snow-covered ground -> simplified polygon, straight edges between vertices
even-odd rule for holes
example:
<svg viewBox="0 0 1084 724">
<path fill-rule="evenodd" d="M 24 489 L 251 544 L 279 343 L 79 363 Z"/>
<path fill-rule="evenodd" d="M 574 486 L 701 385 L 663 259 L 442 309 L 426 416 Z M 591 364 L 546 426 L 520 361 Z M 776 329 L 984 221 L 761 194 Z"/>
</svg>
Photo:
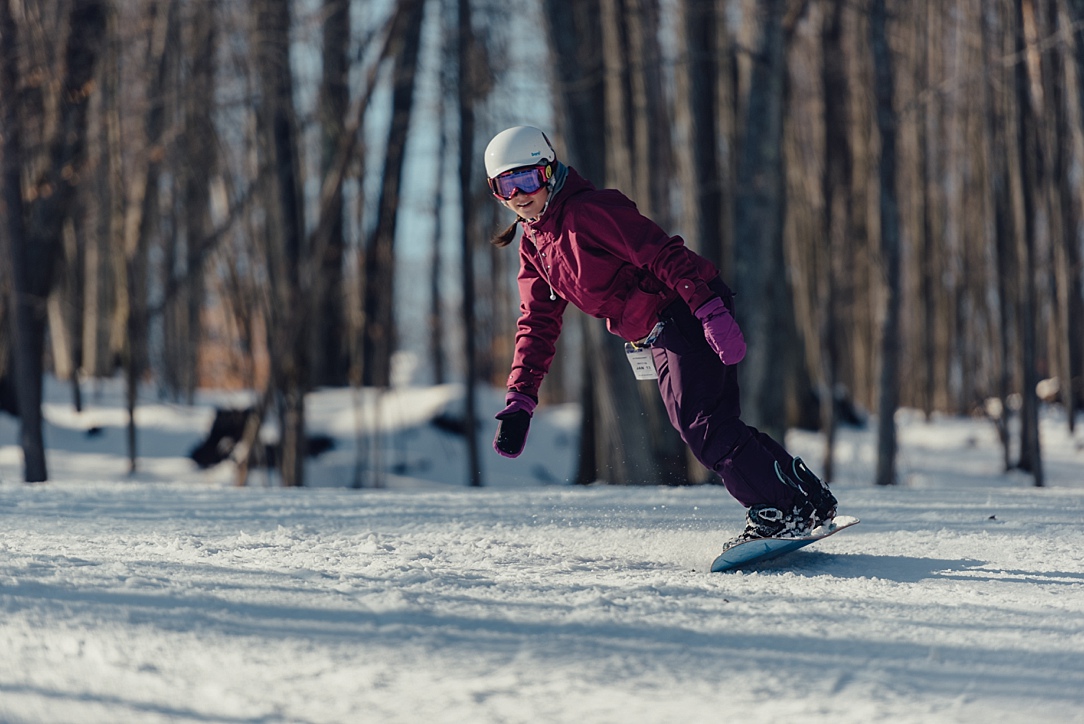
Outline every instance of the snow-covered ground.
<svg viewBox="0 0 1084 724">
<path fill-rule="evenodd" d="M 765 568 L 725 574 L 707 572 L 720 543 L 740 530 L 743 510 L 719 487 L 663 488 L 569 487 L 576 414 L 568 408 L 539 411 L 524 458 L 506 462 L 485 448 L 486 489 L 466 489 L 461 440 L 420 421 L 455 404 L 455 388 L 404 390 L 357 415 L 350 392 L 318 392 L 308 405 L 314 431 L 335 435 L 340 446 L 309 467 L 313 489 L 287 490 L 272 486 L 230 487 L 231 470 L 196 471 L 184 456 L 211 423 L 210 407 L 141 406 L 141 472 L 128 477 L 118 392 L 110 385 L 77 416 L 52 385 L 48 407 L 51 483 L 23 485 L 14 420 L 0 415 L 0 722 L 917 722 L 1084 722 L 1084 430 L 1072 439 L 1054 411 L 1043 430 L 1049 488 L 1037 491 L 1023 475 L 1002 475 L 995 434 L 988 422 L 900 415 L 902 485 L 887 490 L 872 487 L 872 431 L 844 430 L 838 455 L 841 511 L 862 518 L 862 524 Z M 387 488 L 354 490 L 354 420 L 385 424 L 379 457 L 368 444 L 363 478 Z M 794 431 L 787 445 L 819 468 L 819 438 Z M 374 477 L 375 460 L 393 472 Z M 481 405 L 498 409 L 496 392 Z"/>
</svg>

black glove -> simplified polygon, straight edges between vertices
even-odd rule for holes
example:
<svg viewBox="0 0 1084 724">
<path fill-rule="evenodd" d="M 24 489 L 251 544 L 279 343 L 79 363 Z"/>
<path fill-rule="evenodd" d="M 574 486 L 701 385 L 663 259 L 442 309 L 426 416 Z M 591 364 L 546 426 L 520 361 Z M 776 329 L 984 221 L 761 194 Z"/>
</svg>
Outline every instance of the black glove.
<svg viewBox="0 0 1084 724">
<path fill-rule="evenodd" d="M 518 457 L 523 451 L 536 401 L 529 396 L 513 391 L 508 393 L 506 400 L 506 407 L 495 416 L 499 423 L 493 446 L 495 451 L 502 456 L 512 458 Z"/>
</svg>

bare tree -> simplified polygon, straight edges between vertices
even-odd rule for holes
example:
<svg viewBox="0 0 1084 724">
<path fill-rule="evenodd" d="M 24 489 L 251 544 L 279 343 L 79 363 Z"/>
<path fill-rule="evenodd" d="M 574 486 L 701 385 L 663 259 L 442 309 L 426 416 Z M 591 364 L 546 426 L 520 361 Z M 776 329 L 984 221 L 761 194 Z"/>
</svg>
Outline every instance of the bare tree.
<svg viewBox="0 0 1084 724">
<path fill-rule="evenodd" d="M 1069 273 L 1068 286 L 1068 372 L 1069 384 L 1066 396 L 1069 413 L 1069 426 L 1071 431 L 1075 429 L 1076 412 L 1084 410 L 1084 255 L 1078 245 L 1072 243 L 1084 224 L 1084 213 L 1077 194 L 1077 202 L 1073 206 L 1075 223 L 1064 232 L 1066 255 L 1065 265 Z M 1067 121 L 1069 126 L 1079 128 L 1084 122 L 1084 38 L 1081 33 L 1084 26 L 1084 0 L 1068 0 L 1067 6 L 1069 26 L 1072 30 L 1071 62 L 1077 84 L 1066 88 Z M 1074 107 L 1071 102 L 1074 97 L 1077 102 Z"/>
<path fill-rule="evenodd" d="M 56 124 L 47 124 L 30 110 L 28 91 L 41 94 L 45 89 L 20 86 L 19 50 L 26 47 L 15 9 L 27 5 L 4 1 L 0 13 L 0 100 L 4 122 L 3 201 L 7 210 L 6 235 L 11 262 L 9 288 L 15 344 L 15 376 L 21 420 L 20 441 L 24 454 L 24 478 L 28 483 L 47 480 L 41 411 L 47 298 L 54 281 L 54 262 L 62 252 L 62 231 L 72 212 L 77 186 L 86 160 L 87 120 L 94 75 L 103 42 L 108 8 L 105 1 L 83 0 L 65 7 L 67 36 L 58 68 L 35 68 L 26 76 L 41 84 L 54 73 L 59 82 L 56 91 Z M 53 130 L 43 143 L 41 162 L 36 164 L 32 149 L 26 145 L 28 124 Z M 23 203 L 23 176 L 30 176 L 32 201 Z M 26 172 L 35 167 L 41 170 L 32 175 Z"/>
<path fill-rule="evenodd" d="M 921 393 L 922 405 L 928 420 L 936 407 L 937 373 L 943 356 L 938 356 L 938 330 L 945 328 L 943 311 L 939 307 L 939 282 L 947 261 L 942 255 L 934 216 L 941 205 L 942 186 L 934 181 L 942 177 L 941 168 L 944 163 L 940 133 L 943 118 L 941 97 L 935 94 L 925 104 L 915 123 L 918 137 L 915 152 L 920 193 L 916 194 L 915 205 L 919 207 L 915 227 L 920 236 L 922 249 L 920 260 L 922 320 L 921 329 L 921 368 L 924 385 Z M 940 28 L 939 17 L 943 9 L 939 2 L 920 2 L 915 14 L 916 36 L 916 86 L 928 87 L 941 69 L 942 46 L 937 35 Z"/>
<path fill-rule="evenodd" d="M 159 219 L 159 176 L 165 154 L 165 93 L 171 46 L 168 41 L 171 27 L 176 24 L 177 0 L 148 3 L 146 25 L 148 35 L 145 62 L 151 73 L 146 86 L 146 109 L 143 126 L 144 144 L 137 162 L 130 172 L 124 218 L 123 236 L 116 240 L 120 245 L 115 254 L 123 261 L 125 285 L 121 290 L 120 312 L 124 315 L 126 327 L 123 361 L 125 372 L 128 421 L 127 432 L 130 473 L 137 469 L 137 431 L 135 416 L 139 387 L 148 364 L 148 256 L 151 239 L 157 228 Z"/>
<path fill-rule="evenodd" d="M 476 68 L 473 62 L 472 45 L 474 41 L 470 0 L 456 0 L 456 23 L 458 83 L 459 153 L 459 184 L 461 221 L 461 254 L 463 297 L 462 317 L 464 325 L 466 375 L 464 420 L 468 460 L 467 475 L 470 487 L 478 487 L 484 484 L 477 439 L 476 384 L 475 310 L 474 303 L 475 282 L 472 243 L 472 200 L 475 120 L 474 115 Z"/>
<path fill-rule="evenodd" d="M 843 42 L 845 0 L 831 0 L 825 9 L 822 26 L 822 77 L 824 101 L 825 157 L 822 191 L 824 200 L 823 241 L 827 257 L 821 282 L 819 326 L 820 332 L 822 385 L 820 401 L 820 421 L 825 440 L 823 471 L 824 480 L 831 482 L 834 476 L 834 453 L 837 425 L 835 398 L 839 378 L 838 361 L 842 353 L 838 331 L 840 326 L 838 285 L 849 272 L 845 255 L 851 231 L 852 210 L 853 162 L 851 147 L 850 108 L 846 52 Z"/>
<path fill-rule="evenodd" d="M 430 303 L 428 319 L 429 343 L 429 357 L 433 370 L 433 382 L 438 385 L 443 385 L 448 378 L 447 365 L 447 357 L 445 349 L 446 325 L 445 303 L 441 291 L 444 272 L 443 258 L 441 252 L 444 229 L 442 209 L 444 205 L 444 185 L 442 181 L 437 187 L 434 197 L 434 228 L 431 252 L 430 271 Z M 444 98 L 448 93 L 448 82 L 442 73 L 441 99 L 438 105 L 439 143 L 438 148 L 436 178 L 443 179 L 447 169 L 446 158 L 449 148 Z"/>
<path fill-rule="evenodd" d="M 602 54 L 605 137 L 606 184 L 625 190 L 645 214 L 666 227 L 668 206 L 659 183 L 670 164 L 669 141 L 659 100 L 663 96 L 655 60 L 660 54 L 656 30 L 658 9 L 656 0 L 602 0 L 600 33 Z M 620 343 L 607 332 L 600 320 L 584 320 L 584 332 L 593 397 L 590 405 L 593 447 L 594 477 L 618 484 L 680 482 L 688 481 L 684 444 L 669 424 L 658 393 L 651 383 L 639 383 L 630 375 Z"/>
<path fill-rule="evenodd" d="M 784 439 L 786 414 L 785 386 L 789 356 L 799 345 L 794 343 L 795 321 L 789 285 L 786 280 L 783 230 L 786 206 L 784 194 L 783 123 L 787 93 L 787 44 L 805 2 L 789 3 L 785 0 L 771 0 L 756 4 L 759 40 L 752 68 L 742 130 L 742 151 L 738 176 L 744 181 L 738 186 L 735 213 L 737 315 L 749 342 L 749 351 L 742 367 L 743 417 L 776 439 Z"/>
<path fill-rule="evenodd" d="M 377 216 L 374 230 L 365 252 L 366 278 L 364 305 L 365 314 L 364 375 L 367 384 L 382 387 L 390 386 L 391 356 L 396 344 L 394 311 L 395 241 L 407 136 L 412 113 L 425 0 L 399 0 L 398 27 L 393 36 L 391 121 L 389 125 L 385 150 L 385 163 L 377 203 Z"/>
<path fill-rule="evenodd" d="M 261 96 L 257 111 L 260 156 L 269 172 L 264 179 L 266 222 L 264 230 L 265 251 L 272 297 L 269 339 L 272 385 L 280 421 L 281 451 L 278 466 L 284 486 L 304 485 L 305 418 L 304 397 L 308 380 L 309 355 L 305 337 L 306 307 L 301 284 L 301 268 L 306 252 L 297 125 L 293 103 L 293 84 L 289 58 L 290 4 L 281 0 L 254 0 L 256 69 L 260 80 Z"/>
<path fill-rule="evenodd" d="M 900 295 L 900 223 L 897 193 L 896 154 L 897 116 L 894 107 L 894 75 L 892 55 L 888 42 L 887 17 L 884 0 L 873 0 L 870 16 L 871 44 L 876 81 L 877 126 L 881 143 L 879 170 L 880 226 L 881 250 L 886 299 L 882 328 L 880 392 L 878 410 L 878 457 L 875 481 L 879 486 L 896 483 L 896 458 L 898 446 L 895 423 L 895 414 L 899 406 L 900 317 L 901 300 Z"/>
<path fill-rule="evenodd" d="M 327 212 L 331 217 L 325 250 L 319 261 L 321 283 L 312 332 L 314 340 L 313 381 L 314 385 L 342 385 L 347 381 L 349 361 L 346 339 L 343 271 L 345 247 L 342 190 L 333 196 L 332 205 Z M 321 143 L 321 172 L 325 177 L 333 166 L 346 121 L 349 102 L 349 89 L 351 20 L 349 0 L 323 0 L 322 55 L 322 74 L 318 103 Z"/>
<path fill-rule="evenodd" d="M 1052 335 L 1054 346 L 1052 357 L 1056 359 L 1060 378 L 1059 398 L 1066 408 L 1069 432 L 1074 433 L 1084 348 L 1084 290 L 1080 268 L 1082 255 L 1077 231 L 1080 227 L 1082 214 L 1072 170 L 1074 154 L 1072 118 L 1076 110 L 1070 99 L 1074 92 L 1069 80 L 1070 54 L 1062 43 L 1046 49 L 1042 56 L 1042 115 L 1054 122 L 1044 124 L 1044 153 L 1051 161 L 1049 188 L 1053 237 L 1051 241 L 1051 265 L 1056 294 L 1057 334 Z M 1057 0 L 1047 0 L 1043 4 L 1043 37 L 1057 37 L 1072 29 L 1072 21 Z"/>
<path fill-rule="evenodd" d="M 175 202 L 177 221 L 170 225 L 166 256 L 171 262 L 162 272 L 165 290 L 178 292 L 163 301 L 164 328 L 162 371 L 164 385 L 170 392 L 191 403 L 199 380 L 199 352 L 203 336 L 201 315 L 206 297 L 206 275 L 204 271 L 206 248 L 214 233 L 211 216 L 211 186 L 218 173 L 218 148 L 220 141 L 214 122 L 215 104 L 207 91 L 216 87 L 216 51 L 218 47 L 220 18 L 213 3 L 184 4 L 177 31 L 183 36 L 183 62 L 175 72 L 178 113 L 183 130 L 170 157 L 179 175 L 179 196 Z"/>
<path fill-rule="evenodd" d="M 557 123 L 557 132 L 564 142 L 566 161 L 588 179 L 603 179 L 606 173 L 605 108 L 603 101 L 605 82 L 603 67 L 601 16 L 599 0 L 583 0 L 574 4 L 559 0 L 545 0 L 543 10 L 548 42 L 555 58 Z M 581 429 L 576 483 L 589 484 L 599 479 L 599 444 L 596 390 L 601 383 L 596 370 L 597 352 L 585 339 L 583 355 L 584 369 L 581 394 Z M 593 322 L 576 317 L 586 326 Z"/>
<path fill-rule="evenodd" d="M 20 33 L 9 1 L 0 2 L 0 123 L 3 129 L 1 193 L 0 197 L 5 225 L 0 238 L 4 243 L 4 254 L 11 262 L 2 266 L 8 297 L 3 321 L 11 324 L 14 353 L 14 373 L 17 404 L 20 414 L 20 442 L 24 455 L 24 479 L 28 482 L 41 482 L 47 479 L 45 453 L 41 427 L 41 362 L 37 361 L 37 371 L 33 355 L 35 325 L 41 328 L 40 335 L 44 336 L 43 310 L 36 313 L 29 297 L 29 278 L 27 267 L 30 263 L 22 185 L 22 94 L 19 84 Z"/>
<path fill-rule="evenodd" d="M 1016 205 L 1019 210 L 1017 239 L 1018 309 L 1021 377 L 1022 387 L 1020 468 L 1032 473 L 1036 486 L 1044 485 L 1039 434 L 1037 386 L 1039 377 L 1036 365 L 1038 309 L 1036 282 L 1037 260 L 1036 218 L 1042 159 L 1033 101 L 1035 91 L 1032 86 L 1032 73 L 1038 78 L 1038 68 L 1028 66 L 1039 63 L 1033 48 L 1027 48 L 1027 36 L 1035 37 L 1034 19 L 1035 9 L 1032 0 L 1014 0 L 1014 39 L 1016 52 L 1028 62 L 1016 62 L 1014 75 L 1016 100 L 1016 150 L 1019 155 L 1018 176 L 1015 180 Z"/>
<path fill-rule="evenodd" d="M 1015 283 L 1011 275 L 1015 267 L 1011 206 L 1009 200 L 1009 154 L 1005 152 L 1011 145 L 1006 115 L 1006 70 L 1001 68 L 990 73 L 982 86 L 984 125 L 984 154 L 988 160 L 989 169 L 986 194 L 990 210 L 996 260 L 993 286 L 996 291 L 997 307 L 995 316 L 999 330 L 993 350 L 997 365 L 996 380 L 987 407 L 997 408 L 990 411 L 1002 445 L 1003 463 L 1005 471 L 1011 468 L 1011 442 L 1007 420 L 1007 404 L 1012 386 L 1012 335 L 1004 332 L 1014 327 L 1014 313 Z M 1003 18 L 991 14 L 984 17 L 982 27 L 983 56 L 991 65 L 1001 57 L 1004 45 Z"/>
<path fill-rule="evenodd" d="M 687 244 L 707 258 L 721 265 L 724 228 L 725 199 L 722 161 L 719 157 L 719 70 L 721 54 L 718 45 L 725 32 L 718 26 L 725 25 L 714 0 L 683 0 L 679 6 L 682 34 L 685 41 L 686 58 L 681 59 L 677 89 L 676 116 L 685 116 L 689 131 L 689 142 L 683 145 L 682 186 L 690 191 L 682 195 L 684 223 L 688 235 Z"/>
</svg>

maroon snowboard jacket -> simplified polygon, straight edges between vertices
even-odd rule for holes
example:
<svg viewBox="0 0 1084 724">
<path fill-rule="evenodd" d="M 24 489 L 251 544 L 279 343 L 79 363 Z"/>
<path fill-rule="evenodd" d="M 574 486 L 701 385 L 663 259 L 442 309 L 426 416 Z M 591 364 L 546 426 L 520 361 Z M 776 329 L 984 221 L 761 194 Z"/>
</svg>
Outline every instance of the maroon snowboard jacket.
<svg viewBox="0 0 1084 724">
<path fill-rule="evenodd" d="M 521 304 L 509 389 L 537 397 L 538 389 L 552 362 L 565 308 L 570 302 L 590 316 L 606 319 L 609 331 L 629 341 L 644 339 L 659 320 L 659 312 L 678 299 L 683 299 L 693 311 L 716 295 L 707 284 L 719 274 L 712 263 L 688 249 L 680 236 L 670 236 L 638 211 L 634 203 L 617 190 L 598 190 L 570 167 L 564 185 L 552 198 L 539 220 L 521 222 L 519 289 Z"/>
</svg>

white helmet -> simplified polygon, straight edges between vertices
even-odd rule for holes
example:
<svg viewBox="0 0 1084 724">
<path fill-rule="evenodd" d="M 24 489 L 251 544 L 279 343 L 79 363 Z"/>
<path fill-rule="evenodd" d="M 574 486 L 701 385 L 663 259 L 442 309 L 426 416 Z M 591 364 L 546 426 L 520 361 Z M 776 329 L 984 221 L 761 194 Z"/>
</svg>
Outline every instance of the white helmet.
<svg viewBox="0 0 1084 724">
<path fill-rule="evenodd" d="M 543 132 L 537 128 L 529 126 L 516 126 L 500 132 L 489 142 L 484 155 L 486 169 L 488 178 L 494 178 L 504 172 L 519 167 L 540 165 L 544 163 L 553 163 L 557 158 L 551 143 Z"/>
</svg>

